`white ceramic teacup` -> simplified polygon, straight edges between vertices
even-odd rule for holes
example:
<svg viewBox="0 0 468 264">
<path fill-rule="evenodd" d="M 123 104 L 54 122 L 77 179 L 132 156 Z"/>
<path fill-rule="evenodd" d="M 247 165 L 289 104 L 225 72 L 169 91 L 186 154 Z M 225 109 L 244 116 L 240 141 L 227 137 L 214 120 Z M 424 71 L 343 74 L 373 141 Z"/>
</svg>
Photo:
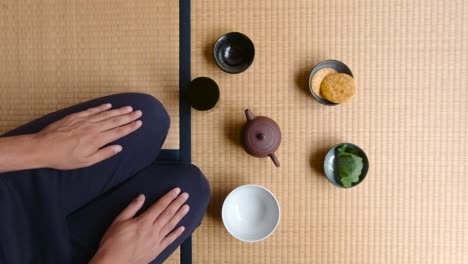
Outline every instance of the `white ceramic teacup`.
<svg viewBox="0 0 468 264">
<path fill-rule="evenodd" d="M 241 186 L 233 190 L 226 198 L 223 204 L 222 211 L 222 219 L 225 227 L 230 234 L 241 241 L 250 242 L 255 242 L 263 240 L 270 236 L 276 229 L 280 221 L 280 206 L 275 196 L 267 189 L 258 185 L 249 184 Z"/>
</svg>

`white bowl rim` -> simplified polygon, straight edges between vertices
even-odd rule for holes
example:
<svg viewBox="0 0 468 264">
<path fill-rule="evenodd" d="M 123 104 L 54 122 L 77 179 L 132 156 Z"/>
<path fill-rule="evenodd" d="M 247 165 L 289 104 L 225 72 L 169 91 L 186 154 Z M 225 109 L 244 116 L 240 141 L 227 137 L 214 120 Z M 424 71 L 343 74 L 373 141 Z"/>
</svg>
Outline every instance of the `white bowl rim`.
<svg viewBox="0 0 468 264">
<path fill-rule="evenodd" d="M 281 208 L 279 203 L 276 197 L 271 191 L 264 187 L 260 185 L 256 184 L 247 184 L 239 186 L 238 187 L 232 190 L 224 200 L 223 203 L 221 215 L 222 217 L 223 224 L 226 229 L 232 236 L 241 241 L 250 243 L 257 242 L 264 240 L 271 236 L 276 230 L 279 225 L 281 218 Z M 269 234 L 261 238 L 257 239 L 247 240 L 249 239 L 244 239 L 238 236 L 233 232 L 229 228 L 226 224 L 224 217 L 224 214 L 226 202 L 235 192 L 242 188 L 246 188 L 247 187 L 254 187 L 259 188 L 269 193 L 273 198 L 278 208 L 278 219 L 274 227 Z"/>
</svg>

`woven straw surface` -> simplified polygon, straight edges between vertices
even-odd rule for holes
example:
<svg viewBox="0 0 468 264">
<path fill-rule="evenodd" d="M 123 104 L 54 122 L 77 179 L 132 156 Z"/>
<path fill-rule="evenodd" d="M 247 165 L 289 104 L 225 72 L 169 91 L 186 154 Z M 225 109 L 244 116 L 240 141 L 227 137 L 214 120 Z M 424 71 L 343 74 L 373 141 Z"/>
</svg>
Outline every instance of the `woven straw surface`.
<svg viewBox="0 0 468 264">
<path fill-rule="evenodd" d="M 171 129 L 164 148 L 179 149 L 179 141 L 179 2 L 170 0 L 152 1 L 100 0 L 96 1 L 61 0 L 27 1 L 6 0 L 0 2 L 0 133 L 5 132 L 42 115 L 89 99 L 121 92 L 144 92 L 154 95 L 163 102 L 171 116 Z"/>
<path fill-rule="evenodd" d="M 210 112 L 192 111 L 192 137 L 193 159 L 210 179 L 213 197 L 206 219 L 194 236 L 194 263 L 370 263 L 468 263 L 468 183 L 467 179 L 468 97 L 468 4 L 464 1 L 401 1 L 329 0 L 258 1 L 192 0 L 192 78 L 209 75 L 220 85 L 221 99 L 218 107 Z M 281 223 L 273 236 L 262 242 L 251 244 L 238 241 L 227 233 L 220 219 L 222 202 L 230 190 L 247 182 L 263 185 L 276 195 L 281 205 Z M 351 102 L 335 107 L 322 106 L 313 100 L 307 89 L 308 75 L 314 65 L 325 59 L 339 59 L 350 67 L 358 83 L 358 92 Z M 329 147 L 342 142 L 353 142 L 365 150 L 370 160 L 370 170 L 364 182 L 356 188 L 345 190 L 333 187 L 323 175 L 323 158 Z M 249 157 L 239 145 L 240 128 L 245 121 L 243 111 L 247 107 L 258 115 L 266 115 L 277 121 L 283 132 L 283 141 L 277 153 L 282 168 L 276 169 L 270 160 Z M 246 72 L 236 75 L 227 74 L 216 68 L 210 50 L 218 37 L 229 31 L 240 31 L 252 39 L 256 48 L 255 62 Z"/>
</svg>

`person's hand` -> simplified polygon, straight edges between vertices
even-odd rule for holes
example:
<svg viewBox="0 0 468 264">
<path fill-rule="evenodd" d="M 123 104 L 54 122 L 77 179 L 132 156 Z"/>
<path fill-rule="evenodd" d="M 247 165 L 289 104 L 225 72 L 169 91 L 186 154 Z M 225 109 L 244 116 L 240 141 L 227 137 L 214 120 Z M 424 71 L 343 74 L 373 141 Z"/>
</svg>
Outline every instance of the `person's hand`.
<svg viewBox="0 0 468 264">
<path fill-rule="evenodd" d="M 60 120 L 53 123 L 34 135 L 37 143 L 37 149 L 41 153 L 42 163 L 46 167 L 65 170 L 87 167 L 109 158 L 122 150 L 122 146 L 118 145 L 106 145 L 135 131 L 142 125 L 142 121 L 136 120 L 142 116 L 142 111 L 135 111 L 129 106 L 110 110 L 112 104 L 103 104 L 103 105 L 80 112 L 69 115 Z"/>
<path fill-rule="evenodd" d="M 184 204 L 188 198 L 188 193 L 178 194 L 182 191 L 178 188 L 175 188 L 162 197 L 146 211 L 137 217 L 134 217 L 144 204 L 145 197 L 141 194 L 124 209 L 107 230 L 101 241 L 98 251 L 89 264 L 117 263 L 147 264 L 156 258 L 159 254 L 182 234 L 185 229 L 182 225 L 174 230 L 176 226 L 189 210 L 189 206 Z"/>
</svg>

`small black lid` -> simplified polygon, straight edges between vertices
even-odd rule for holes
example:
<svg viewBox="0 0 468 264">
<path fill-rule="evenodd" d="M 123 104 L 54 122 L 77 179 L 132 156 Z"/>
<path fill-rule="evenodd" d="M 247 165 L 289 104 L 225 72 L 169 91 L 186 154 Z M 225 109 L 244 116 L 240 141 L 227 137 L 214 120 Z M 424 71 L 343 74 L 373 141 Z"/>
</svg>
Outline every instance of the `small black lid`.
<svg viewBox="0 0 468 264">
<path fill-rule="evenodd" d="M 210 109 L 214 107 L 217 103 L 219 99 L 220 95 L 219 88 L 215 81 L 207 77 L 198 77 L 190 82 L 189 86 L 187 90 L 187 98 L 190 104 L 193 108 L 201 111 L 205 111 Z"/>
</svg>

